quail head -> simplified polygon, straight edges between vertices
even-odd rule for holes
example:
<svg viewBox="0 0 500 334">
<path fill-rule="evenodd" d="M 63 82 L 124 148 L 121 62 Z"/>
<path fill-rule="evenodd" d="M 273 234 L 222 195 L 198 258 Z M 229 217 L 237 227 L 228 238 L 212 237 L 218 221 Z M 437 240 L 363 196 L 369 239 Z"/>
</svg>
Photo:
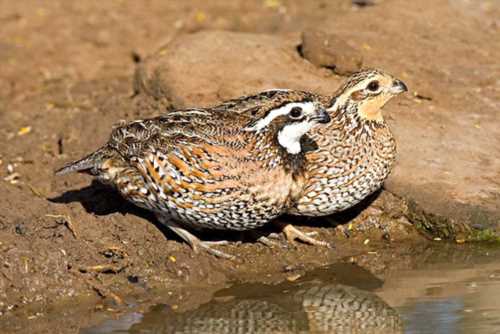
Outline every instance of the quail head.
<svg viewBox="0 0 500 334">
<path fill-rule="evenodd" d="M 396 144 L 393 136 L 382 115 L 381 109 L 390 99 L 408 90 L 406 85 L 401 81 L 388 74 L 376 69 L 367 69 L 351 75 L 333 96 L 325 96 L 315 95 L 314 99 L 320 101 L 327 110 L 332 120 L 327 126 L 313 128 L 308 135 L 308 142 L 314 144 L 314 149 L 309 151 L 305 145 L 305 160 L 304 164 L 305 174 L 304 187 L 298 198 L 287 211 L 287 213 L 304 216 L 325 216 L 352 207 L 381 187 L 392 169 L 396 154 Z M 233 106 L 232 111 L 262 117 L 258 113 L 254 113 L 253 106 L 249 101 L 257 105 L 264 96 L 269 99 L 286 99 L 308 93 L 290 90 L 270 90 L 245 99 L 246 105 L 241 104 Z M 288 240 L 299 239 L 305 242 L 322 246 L 327 244 L 312 238 L 289 225 L 285 225 L 284 231 Z"/>
<path fill-rule="evenodd" d="M 286 99 L 264 100 L 255 111 L 262 117 L 220 111 L 226 107 L 179 110 L 155 118 L 135 121 L 116 127 L 105 145 L 93 153 L 56 171 L 58 175 L 76 171 L 94 175 L 99 180 L 115 187 L 124 198 L 133 203 L 154 212 L 159 220 L 192 246 L 196 252 L 200 247 L 212 254 L 223 257 L 231 257 L 211 247 L 210 243 L 201 241 L 186 229 L 191 228 L 204 228 L 226 230 L 247 230 L 257 228 L 279 215 L 289 207 L 302 188 L 304 155 L 302 151 L 301 138 L 316 124 L 329 122 L 329 116 L 319 102 L 314 100 L 312 95 L 302 94 L 293 100 Z"/>
</svg>

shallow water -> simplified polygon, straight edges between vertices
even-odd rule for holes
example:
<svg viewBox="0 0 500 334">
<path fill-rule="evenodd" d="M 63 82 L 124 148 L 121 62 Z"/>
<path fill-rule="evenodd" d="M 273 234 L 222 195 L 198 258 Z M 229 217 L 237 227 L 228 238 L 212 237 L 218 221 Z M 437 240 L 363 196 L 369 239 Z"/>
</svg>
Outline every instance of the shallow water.
<svg viewBox="0 0 500 334">
<path fill-rule="evenodd" d="M 157 305 L 145 314 L 131 313 L 116 320 L 107 320 L 97 326 L 81 330 L 82 334 L 109 333 L 500 333 L 500 250 L 489 248 L 477 248 L 465 250 L 454 246 L 414 255 L 417 261 L 404 269 L 386 270 L 380 278 L 352 263 L 340 263 L 308 273 L 298 280 L 277 285 L 251 284 L 236 285 L 216 293 L 212 301 L 188 312 L 175 312 L 169 305 Z"/>
</svg>

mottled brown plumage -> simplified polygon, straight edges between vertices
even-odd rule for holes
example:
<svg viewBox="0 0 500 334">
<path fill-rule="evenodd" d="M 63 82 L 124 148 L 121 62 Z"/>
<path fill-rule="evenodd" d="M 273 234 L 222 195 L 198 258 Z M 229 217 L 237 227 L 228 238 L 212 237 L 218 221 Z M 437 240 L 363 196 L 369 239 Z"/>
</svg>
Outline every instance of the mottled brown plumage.
<svg viewBox="0 0 500 334">
<path fill-rule="evenodd" d="M 103 182 L 114 186 L 126 199 L 139 206 L 155 212 L 159 220 L 173 230 L 194 248 L 201 247 L 213 254 L 228 257 L 224 253 L 210 248 L 209 244 L 200 241 L 188 231 L 186 227 L 219 229 L 224 230 L 249 230 L 260 226 L 279 215 L 288 208 L 302 189 L 303 177 L 303 153 L 300 141 L 313 125 L 330 121 L 328 115 L 312 95 L 305 93 L 289 94 L 289 99 L 264 99 L 256 106 L 242 98 L 238 104 L 247 109 L 247 113 L 223 112 L 238 103 L 231 101 L 215 108 L 182 110 L 171 112 L 156 118 L 131 122 L 116 127 L 105 145 L 94 153 L 59 170 L 58 175 L 76 171 L 91 173 Z M 253 116 L 251 108 L 257 110 Z"/>
<path fill-rule="evenodd" d="M 404 83 L 390 75 L 379 70 L 370 69 L 352 74 L 333 96 L 315 95 L 315 99 L 322 102 L 329 113 L 332 121 L 324 127 L 316 127 L 307 135 L 317 149 L 306 151 L 304 164 L 305 174 L 304 187 L 299 197 L 287 211 L 290 214 L 306 216 L 325 216 L 352 207 L 381 187 L 392 169 L 396 154 L 396 144 L 393 136 L 381 113 L 381 108 L 393 97 L 407 90 Z M 302 93 L 291 90 L 276 90 L 262 93 L 246 99 L 259 101 L 262 95 L 272 95 L 274 99 Z M 306 242 L 322 245 L 326 244 L 299 234 L 295 230 L 293 234 Z M 245 112 L 244 108 L 235 107 L 231 110 Z M 291 229 L 289 224 L 284 230 Z M 254 117 L 262 117 L 258 113 Z"/>
</svg>

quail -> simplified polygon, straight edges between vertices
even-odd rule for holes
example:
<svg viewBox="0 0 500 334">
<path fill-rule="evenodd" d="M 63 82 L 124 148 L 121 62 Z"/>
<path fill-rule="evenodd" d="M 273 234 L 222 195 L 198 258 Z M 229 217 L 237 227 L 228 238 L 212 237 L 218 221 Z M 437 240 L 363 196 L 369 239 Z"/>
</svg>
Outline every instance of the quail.
<svg viewBox="0 0 500 334">
<path fill-rule="evenodd" d="M 187 229 L 249 230 L 261 226 L 282 213 L 293 201 L 302 188 L 304 155 L 301 141 L 308 131 L 317 124 L 330 122 L 329 115 L 312 94 L 292 93 L 285 98 L 265 99 L 256 107 L 254 114 L 221 112 L 235 101 L 217 107 L 181 110 L 166 113 L 159 117 L 122 124 L 114 128 L 107 143 L 95 152 L 56 171 L 57 176 L 71 172 L 81 172 L 94 175 L 99 181 L 114 186 L 124 198 L 138 206 L 154 212 L 160 222 L 168 227 L 189 244 L 196 253 L 201 248 L 214 255 L 226 258 L 232 257 L 212 247 L 213 243 L 201 241 Z M 246 104 L 243 97 L 239 104 Z"/>
<path fill-rule="evenodd" d="M 396 145 L 395 140 L 387 124 L 382 116 L 381 109 L 393 97 L 407 91 L 406 84 L 391 75 L 376 69 L 366 69 L 351 75 L 332 96 L 315 95 L 315 99 L 321 102 L 328 112 L 332 120 L 329 124 L 323 127 L 314 127 L 307 136 L 317 148 L 313 150 L 305 150 L 305 183 L 300 195 L 287 211 L 288 214 L 303 216 L 323 216 L 347 209 L 355 205 L 380 188 L 392 169 L 396 155 Z M 252 101 L 257 105 L 264 96 L 274 99 L 307 93 L 291 90 L 270 90 L 247 98 L 245 102 Z M 299 239 L 305 242 L 322 246 L 327 243 L 314 239 L 289 225 L 285 225 L 284 230 L 288 240 Z M 236 105 L 231 109 L 236 112 L 251 114 L 253 109 Z M 254 117 L 262 117 L 257 112 Z"/>
<path fill-rule="evenodd" d="M 382 71 L 370 69 L 359 72 L 349 77 L 335 94 L 328 109 L 332 122 L 323 129 L 316 127 L 309 135 L 317 144 L 319 148 L 306 154 L 306 182 L 301 195 L 288 212 L 296 215 L 319 216 L 327 215 L 350 208 L 380 188 L 392 170 L 396 156 L 396 143 L 393 135 L 383 117 L 381 111 L 384 105 L 395 96 L 407 91 L 406 85 L 400 80 Z"/>
</svg>

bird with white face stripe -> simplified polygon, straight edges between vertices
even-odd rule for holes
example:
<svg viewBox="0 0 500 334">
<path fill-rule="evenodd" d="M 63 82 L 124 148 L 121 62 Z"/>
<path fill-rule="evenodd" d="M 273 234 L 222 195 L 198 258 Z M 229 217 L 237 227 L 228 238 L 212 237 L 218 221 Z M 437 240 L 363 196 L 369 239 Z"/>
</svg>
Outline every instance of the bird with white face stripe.
<svg viewBox="0 0 500 334">
<path fill-rule="evenodd" d="M 366 69 L 351 75 L 332 95 L 315 95 L 310 98 L 321 102 L 331 117 L 331 122 L 325 126 L 317 127 L 308 132 L 308 137 L 315 145 L 315 150 L 305 150 L 305 180 L 302 193 L 286 213 L 301 216 L 326 216 L 352 207 L 380 188 L 393 168 L 396 156 L 396 141 L 382 114 L 382 109 L 391 99 L 409 90 L 402 81 L 383 71 L 375 69 Z M 300 96 L 311 96 L 311 93 L 289 90 L 275 89 L 225 103 L 226 110 L 261 119 L 258 106 L 265 101 L 270 104 L 274 100 L 290 99 Z M 283 229 L 288 240 L 296 239 L 319 246 L 327 246 L 326 242 L 314 239 L 290 225 L 286 225 Z"/>
<path fill-rule="evenodd" d="M 138 206 L 153 211 L 159 220 L 187 242 L 194 250 L 203 249 L 214 255 L 227 258 L 232 257 L 214 248 L 213 244 L 200 240 L 187 229 L 250 230 L 262 226 L 288 209 L 301 193 L 304 180 L 302 140 L 308 131 L 317 124 L 329 122 L 330 118 L 320 103 L 308 93 L 292 94 L 286 98 L 266 99 L 256 107 L 254 115 L 250 110 L 248 115 L 232 112 L 220 112 L 232 106 L 233 100 L 216 107 L 174 111 L 155 118 L 135 121 L 116 127 L 105 145 L 91 154 L 60 169 L 57 173 L 82 172 L 95 176 L 100 181 L 114 186 L 124 198 Z"/>
</svg>

